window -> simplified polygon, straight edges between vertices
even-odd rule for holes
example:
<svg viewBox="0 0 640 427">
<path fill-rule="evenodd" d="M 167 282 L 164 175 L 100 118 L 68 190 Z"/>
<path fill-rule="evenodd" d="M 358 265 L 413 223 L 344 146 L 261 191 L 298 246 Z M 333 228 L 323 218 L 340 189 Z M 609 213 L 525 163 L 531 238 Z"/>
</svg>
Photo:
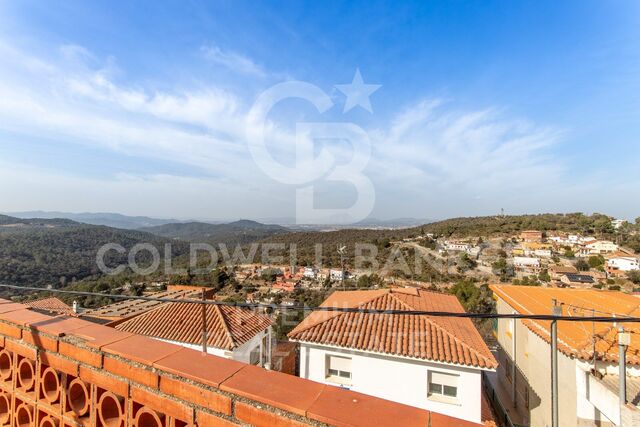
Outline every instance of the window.
<svg viewBox="0 0 640 427">
<path fill-rule="evenodd" d="M 457 399 L 457 393 L 458 375 L 433 371 L 429 373 L 428 394 L 429 398 L 434 398 Z"/>
<path fill-rule="evenodd" d="M 256 346 L 250 353 L 250 359 L 249 363 L 252 365 L 260 365 L 260 346 Z"/>
<path fill-rule="evenodd" d="M 338 356 L 328 355 L 326 359 L 326 378 L 336 382 L 343 383 L 350 383 L 351 377 L 351 358 L 344 357 Z"/>
</svg>

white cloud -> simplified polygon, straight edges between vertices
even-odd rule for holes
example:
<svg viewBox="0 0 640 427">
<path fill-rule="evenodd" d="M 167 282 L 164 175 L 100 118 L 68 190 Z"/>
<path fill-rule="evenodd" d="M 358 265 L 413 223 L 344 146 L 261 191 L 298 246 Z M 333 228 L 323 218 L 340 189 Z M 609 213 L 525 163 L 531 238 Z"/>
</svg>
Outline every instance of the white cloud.
<svg viewBox="0 0 640 427">
<path fill-rule="evenodd" d="M 243 55 L 230 51 L 224 51 L 217 46 L 213 45 L 203 46 L 201 49 L 206 59 L 212 62 L 223 66 L 232 71 L 243 74 L 260 77 L 265 77 L 266 73 L 261 66 L 257 65 L 253 60 Z"/>
<path fill-rule="evenodd" d="M 151 209 L 174 209 L 157 214 L 190 216 L 186 211 L 207 198 L 207 210 L 224 197 L 224 206 L 236 208 L 236 217 L 255 210 L 255 216 L 292 216 L 293 188 L 277 184 L 260 172 L 248 152 L 246 145 L 248 104 L 236 93 L 208 84 L 195 89 L 159 90 L 130 83 L 122 84 L 117 77 L 127 70 L 119 70 L 113 58 L 101 59 L 80 46 L 68 45 L 60 48 L 57 56 L 45 58 L 0 43 L 0 54 L 6 59 L 0 70 L 0 128 L 18 134 L 87 146 L 95 146 L 142 159 L 161 159 L 197 169 L 199 178 L 158 173 L 143 177 L 134 173 L 100 179 L 70 176 L 62 171 L 57 175 L 51 170 L 31 171 L 31 177 L 54 183 L 67 194 L 81 195 L 94 185 L 106 190 L 102 210 L 118 210 L 133 213 L 132 206 L 140 207 L 139 212 L 152 215 Z M 503 111 L 491 108 L 474 111 L 454 111 L 451 102 L 426 99 L 401 111 L 383 128 L 372 130 L 373 156 L 367 171 L 375 185 L 378 203 L 377 216 L 422 216 L 426 217 L 481 213 L 499 203 L 510 203 L 526 210 L 540 205 L 554 211 L 550 189 L 568 188 L 563 161 L 550 154 L 561 139 L 562 132 L 513 118 Z M 4 174 L 2 198 L 14 195 L 16 200 L 65 200 L 55 189 L 33 183 L 23 192 L 18 173 Z M 290 160 L 294 155 L 294 135 L 277 122 L 269 122 L 266 127 L 270 146 L 283 155 L 279 160 Z M 255 77 L 264 75 L 264 71 L 247 58 L 209 47 L 210 59 Z M 167 193 L 181 206 L 166 207 Z M 99 206 L 85 205 L 75 210 L 96 210 Z M 25 210 L 38 206 L 16 206 L 11 210 Z M 336 158 L 344 154 L 344 150 L 336 150 Z M 85 199 L 78 197 L 75 202 L 86 203 Z M 344 195 L 332 194 L 338 200 Z"/>
</svg>

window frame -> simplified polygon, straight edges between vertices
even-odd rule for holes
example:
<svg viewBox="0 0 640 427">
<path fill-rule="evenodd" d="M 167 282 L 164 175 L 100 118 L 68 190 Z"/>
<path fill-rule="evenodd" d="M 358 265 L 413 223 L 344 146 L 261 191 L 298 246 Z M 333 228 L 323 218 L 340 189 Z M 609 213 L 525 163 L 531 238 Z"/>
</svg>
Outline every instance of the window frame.
<svg viewBox="0 0 640 427">
<path fill-rule="evenodd" d="M 459 383 L 460 375 L 458 374 L 432 370 L 434 371 L 429 371 L 427 381 L 427 398 L 430 400 L 446 403 L 459 404 Z M 450 377 L 451 380 L 439 382 L 434 376 L 442 376 L 443 378 Z M 445 382 L 449 382 L 449 384 L 445 384 Z M 455 386 L 451 384 L 455 382 Z"/>
<path fill-rule="evenodd" d="M 342 355 L 330 354 L 325 354 L 325 377 L 326 381 L 343 385 L 351 385 L 353 377 L 353 361 L 352 357 Z M 337 369 L 337 367 L 332 367 L 331 362 L 333 358 L 338 359 L 342 359 L 348 362 L 349 366 L 348 365 L 349 370 L 341 369 Z"/>
</svg>

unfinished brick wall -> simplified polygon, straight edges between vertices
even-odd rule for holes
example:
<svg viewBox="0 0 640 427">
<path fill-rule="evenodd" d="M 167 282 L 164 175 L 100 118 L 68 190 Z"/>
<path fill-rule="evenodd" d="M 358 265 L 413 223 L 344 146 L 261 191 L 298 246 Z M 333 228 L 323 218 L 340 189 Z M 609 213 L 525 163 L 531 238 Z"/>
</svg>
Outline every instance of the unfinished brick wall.
<svg viewBox="0 0 640 427">
<path fill-rule="evenodd" d="M 148 427 L 229 426 L 241 425 L 290 427 L 306 425 L 372 426 L 467 426 L 475 425 L 460 420 L 341 389 L 225 359 L 148 338 L 119 331 L 72 317 L 51 317 L 29 310 L 23 305 L 0 299 L 0 426 L 25 427 L 29 426 L 50 427 L 87 426 L 110 427 Z"/>
</svg>

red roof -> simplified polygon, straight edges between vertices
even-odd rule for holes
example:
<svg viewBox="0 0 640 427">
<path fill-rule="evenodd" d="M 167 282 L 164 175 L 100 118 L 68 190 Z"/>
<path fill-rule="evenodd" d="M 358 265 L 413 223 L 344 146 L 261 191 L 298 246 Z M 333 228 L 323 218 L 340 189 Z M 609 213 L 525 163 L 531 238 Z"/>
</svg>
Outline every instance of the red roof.
<svg viewBox="0 0 640 427">
<path fill-rule="evenodd" d="M 173 341 L 194 344 L 201 344 L 203 327 L 201 306 L 190 303 L 166 303 L 160 307 L 123 322 L 114 327 L 118 330 Z M 267 317 L 245 308 L 217 305 L 207 305 L 206 312 L 207 344 L 212 347 L 231 350 L 240 346 L 271 325 L 271 320 Z"/>
<path fill-rule="evenodd" d="M 497 363 L 470 319 L 413 315 L 333 312 L 314 311 L 288 335 L 292 340 L 330 345 L 360 350 L 491 369 L 497 368 Z M 365 291 L 335 292 L 321 305 L 325 307 L 336 307 L 389 310 L 465 312 L 455 296 L 415 289 L 385 289 Z"/>
<path fill-rule="evenodd" d="M 25 305 L 30 308 L 41 311 L 45 311 L 51 313 L 64 315 L 75 316 L 76 314 L 72 308 L 59 299 L 54 297 L 36 300 L 24 302 L 24 306 Z"/>
</svg>

